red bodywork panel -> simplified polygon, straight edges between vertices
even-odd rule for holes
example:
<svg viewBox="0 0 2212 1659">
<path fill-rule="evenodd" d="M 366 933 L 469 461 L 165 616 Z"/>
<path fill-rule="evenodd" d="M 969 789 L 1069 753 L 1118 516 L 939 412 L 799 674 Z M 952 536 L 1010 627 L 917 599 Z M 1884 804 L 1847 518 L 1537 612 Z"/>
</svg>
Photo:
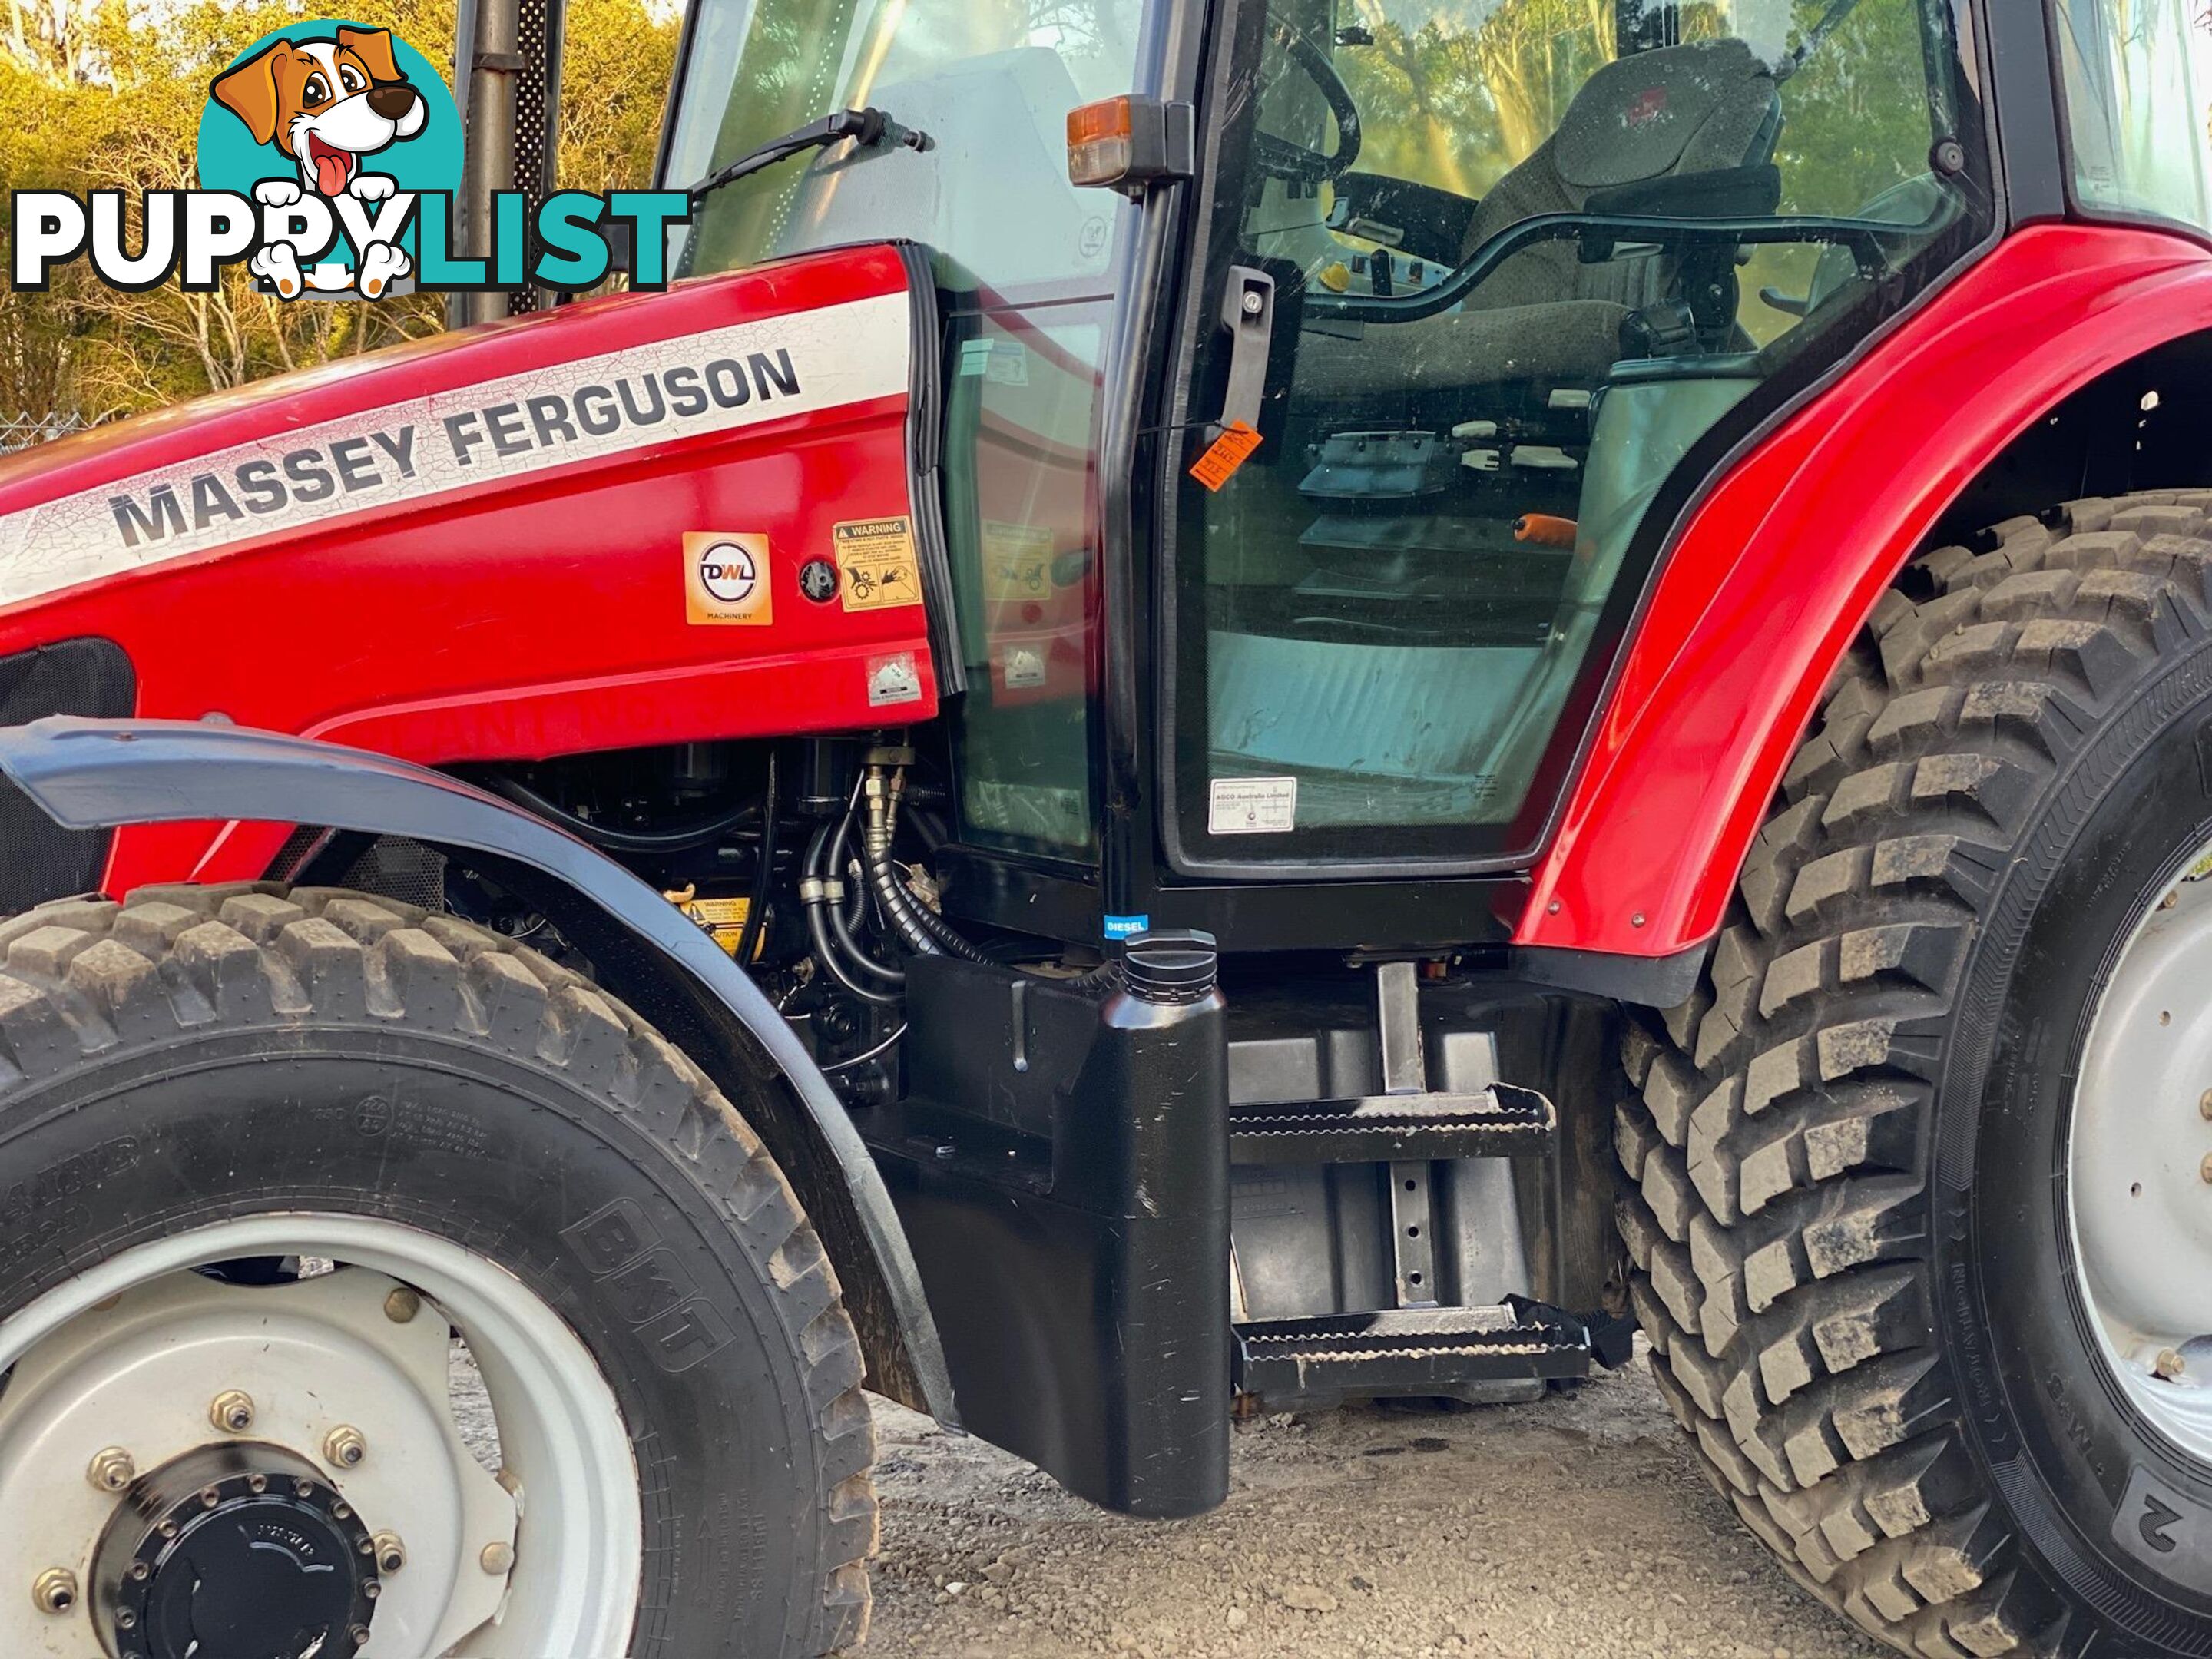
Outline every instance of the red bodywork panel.
<svg viewBox="0 0 2212 1659">
<path fill-rule="evenodd" d="M 908 438 L 914 300 L 897 248 L 849 249 L 442 337 L 258 385 L 46 447 L 0 470 L 0 655 L 75 635 L 112 638 L 132 659 L 141 717 L 228 719 L 441 765 L 748 736 L 832 731 L 927 719 L 937 707 L 918 574 L 908 560 L 903 591 L 844 582 L 825 603 L 801 592 L 801 565 L 837 556 L 837 523 L 912 520 Z M 286 827 L 161 825 L 118 834 L 106 885 L 118 892 L 149 879 L 258 876 Z M 702 534 L 764 537 L 767 568 L 739 606 L 764 620 L 694 621 Z M 283 464 L 241 460 L 316 447 L 332 493 L 311 504 L 312 475 L 263 518 L 245 510 L 246 477 L 268 501 Z M 137 501 L 144 523 L 126 523 L 110 505 L 118 492 Z M 333 444 L 368 487 L 343 490 Z M 171 520 L 153 492 L 167 480 L 180 505 Z"/>
<path fill-rule="evenodd" d="M 2212 326 L 2212 252 L 2180 238 L 2125 228 L 2032 227 L 2003 242 L 1737 465 L 1696 509 L 1664 565 L 1520 922 L 1517 943 L 1655 957 L 1674 954 L 1714 936 L 1755 835 L 1829 679 L 1880 596 L 1948 506 L 2005 446 L 2066 396 L 2108 369 L 2179 336 Z"/>
</svg>

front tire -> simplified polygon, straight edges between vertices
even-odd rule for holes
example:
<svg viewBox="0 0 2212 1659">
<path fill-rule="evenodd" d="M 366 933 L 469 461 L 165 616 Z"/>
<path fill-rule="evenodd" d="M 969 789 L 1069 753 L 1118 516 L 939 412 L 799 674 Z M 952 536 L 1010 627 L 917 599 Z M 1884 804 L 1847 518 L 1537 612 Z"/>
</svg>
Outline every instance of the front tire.
<svg viewBox="0 0 2212 1659">
<path fill-rule="evenodd" d="M 0 923 L 0 1486 L 54 1493 L 33 1525 L 0 1524 L 0 1649 L 16 1654 L 113 1650 L 117 1643 L 291 1643 L 263 1610 L 290 1596 L 329 1651 L 423 1659 L 493 1610 L 453 1653 L 813 1659 L 862 1640 L 876 1519 L 860 1352 L 829 1261 L 784 1178 L 730 1100 L 634 1013 L 566 969 L 483 928 L 352 891 L 257 887 L 143 889 L 127 902 L 67 900 Z M 258 1504 L 297 1486 L 307 1550 L 350 1545 L 402 1564 L 374 1583 L 356 1566 L 350 1610 L 333 1615 L 303 1575 L 264 1582 L 255 1556 L 222 1547 L 164 1577 L 161 1536 L 133 1516 L 180 1516 L 189 1541 L 200 1503 L 244 1536 Z M 473 1468 L 443 1394 L 448 1322 L 481 1362 L 505 1465 L 499 1485 Z M 340 1272 L 268 1285 L 284 1258 L 337 1259 Z"/>
<path fill-rule="evenodd" d="M 1925 1655 L 2212 1654 L 2212 1467 L 2154 1408 L 2179 1377 L 2137 1377 L 2098 1284 L 2114 1279 L 2077 1244 L 2125 1249 L 2126 1225 L 2077 1226 L 2085 1205 L 2157 1199 L 2212 1253 L 2212 1075 L 2095 1109 L 2093 1034 L 2149 917 L 2193 911 L 2212 855 L 2212 495 L 2167 493 L 2078 502 L 1920 559 L 1879 609 L 1788 775 L 1697 997 L 1626 1045 L 1640 1098 L 1621 1109 L 1617 1144 L 1632 1186 L 1619 1210 L 1660 1389 L 1742 1517 L 1818 1596 L 1902 1650 Z M 2135 997 L 2119 1041 L 2212 1066 L 2212 948 L 2189 997 Z"/>
</svg>

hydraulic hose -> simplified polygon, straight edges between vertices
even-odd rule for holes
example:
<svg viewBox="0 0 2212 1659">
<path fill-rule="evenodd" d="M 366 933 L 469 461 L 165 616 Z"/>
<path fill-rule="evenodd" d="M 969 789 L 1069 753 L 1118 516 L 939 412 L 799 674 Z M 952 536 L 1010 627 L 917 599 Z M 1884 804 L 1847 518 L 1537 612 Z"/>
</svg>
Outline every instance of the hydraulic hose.
<svg viewBox="0 0 2212 1659">
<path fill-rule="evenodd" d="M 837 823 L 822 872 L 831 901 L 825 905 L 830 935 L 847 953 L 847 965 L 860 969 L 888 982 L 903 984 L 906 976 L 902 968 L 880 962 L 861 939 L 859 932 L 869 912 L 869 895 L 865 884 L 854 886 L 842 903 L 836 896 L 844 887 L 854 820 L 851 811 Z"/>
<path fill-rule="evenodd" d="M 823 884 L 823 908 L 830 938 L 839 946 L 846 967 L 894 984 L 904 983 L 905 972 L 895 963 L 883 963 L 860 934 L 871 908 L 866 884 L 848 885 L 848 851 L 854 820 L 850 812 L 836 823 L 818 872 Z"/>
<path fill-rule="evenodd" d="M 866 817 L 863 843 L 871 884 L 887 920 L 909 950 L 918 955 L 954 955 L 981 964 L 991 959 L 907 892 L 891 863 L 890 854 L 896 799 L 902 791 L 903 773 L 893 773 L 887 781 L 882 766 L 870 767 L 864 785 Z"/>
<path fill-rule="evenodd" d="M 915 917 L 948 953 L 980 963 L 991 960 L 933 908 L 914 898 L 902 882 L 897 888 Z M 895 770 L 890 781 L 885 821 L 886 848 L 895 845 L 898 823 L 902 810 L 905 773 Z M 933 853 L 944 844 L 945 836 L 939 830 L 933 842 L 929 825 L 924 820 L 932 816 L 921 811 L 908 813 L 908 821 L 915 823 L 927 851 Z"/>
<path fill-rule="evenodd" d="M 848 965 L 858 967 L 889 983 L 903 984 L 907 976 L 902 968 L 879 961 L 864 946 L 841 904 L 833 902 L 823 904 L 830 935 L 847 955 Z"/>
<path fill-rule="evenodd" d="M 830 838 L 831 826 L 826 823 L 817 829 L 806 850 L 803 863 L 799 893 L 815 958 L 847 992 L 864 1000 L 881 1006 L 894 1006 L 901 1000 L 896 994 L 878 990 L 864 983 L 841 956 L 839 941 L 832 935 L 825 910 L 837 911 L 842 899 L 842 878 L 825 879 L 819 872 L 822 857 Z"/>
</svg>

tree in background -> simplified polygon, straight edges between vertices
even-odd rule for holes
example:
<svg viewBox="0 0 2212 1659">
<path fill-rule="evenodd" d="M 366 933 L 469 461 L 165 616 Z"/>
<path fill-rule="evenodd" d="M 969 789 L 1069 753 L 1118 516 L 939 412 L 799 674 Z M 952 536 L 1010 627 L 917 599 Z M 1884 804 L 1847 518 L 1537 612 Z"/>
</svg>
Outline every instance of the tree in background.
<svg viewBox="0 0 2212 1659">
<path fill-rule="evenodd" d="M 318 12 L 294 0 L 9 0 L 0 39 L 0 190 L 125 188 L 134 204 L 140 191 L 191 186 L 199 124 L 211 78 L 262 34 Z M 186 295 L 173 283 L 137 295 L 117 293 L 94 281 L 81 264 L 59 270 L 48 293 L 0 292 L 0 424 L 39 430 L 104 420 L 441 328 L 441 296 L 421 294 L 375 302 L 283 301 L 255 291 L 241 267 L 232 267 L 217 292 Z M 651 0 L 571 0 L 565 73 L 562 180 L 582 190 L 631 187 L 647 182 L 674 56 L 675 15 Z M 453 61 L 453 0 L 390 0 L 368 10 L 334 7 L 356 21 L 387 26 L 439 64 Z"/>
</svg>

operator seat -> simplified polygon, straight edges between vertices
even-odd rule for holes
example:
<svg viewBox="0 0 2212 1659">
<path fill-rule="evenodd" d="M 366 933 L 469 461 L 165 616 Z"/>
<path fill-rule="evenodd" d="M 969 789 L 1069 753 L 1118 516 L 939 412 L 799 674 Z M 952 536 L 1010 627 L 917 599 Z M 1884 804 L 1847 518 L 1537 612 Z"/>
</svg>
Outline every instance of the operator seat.
<svg viewBox="0 0 2212 1659">
<path fill-rule="evenodd" d="M 1770 161 L 1782 121 L 1776 76 L 1744 40 L 1729 37 L 1643 52 L 1605 65 L 1579 90 L 1557 130 L 1481 200 L 1460 254 L 1462 259 L 1513 223 L 1535 216 L 1580 211 L 1594 193 L 1680 174 L 1739 168 Z M 1515 382 L 1594 386 L 1620 355 L 1620 325 L 1632 310 L 1661 297 L 1658 258 L 1621 258 L 1585 265 L 1573 241 L 1539 245 L 1511 257 L 1451 313 L 1407 324 L 1370 324 L 1359 340 L 1310 333 L 1302 343 L 1297 387 L 1302 394 L 1352 398 Z"/>
</svg>

